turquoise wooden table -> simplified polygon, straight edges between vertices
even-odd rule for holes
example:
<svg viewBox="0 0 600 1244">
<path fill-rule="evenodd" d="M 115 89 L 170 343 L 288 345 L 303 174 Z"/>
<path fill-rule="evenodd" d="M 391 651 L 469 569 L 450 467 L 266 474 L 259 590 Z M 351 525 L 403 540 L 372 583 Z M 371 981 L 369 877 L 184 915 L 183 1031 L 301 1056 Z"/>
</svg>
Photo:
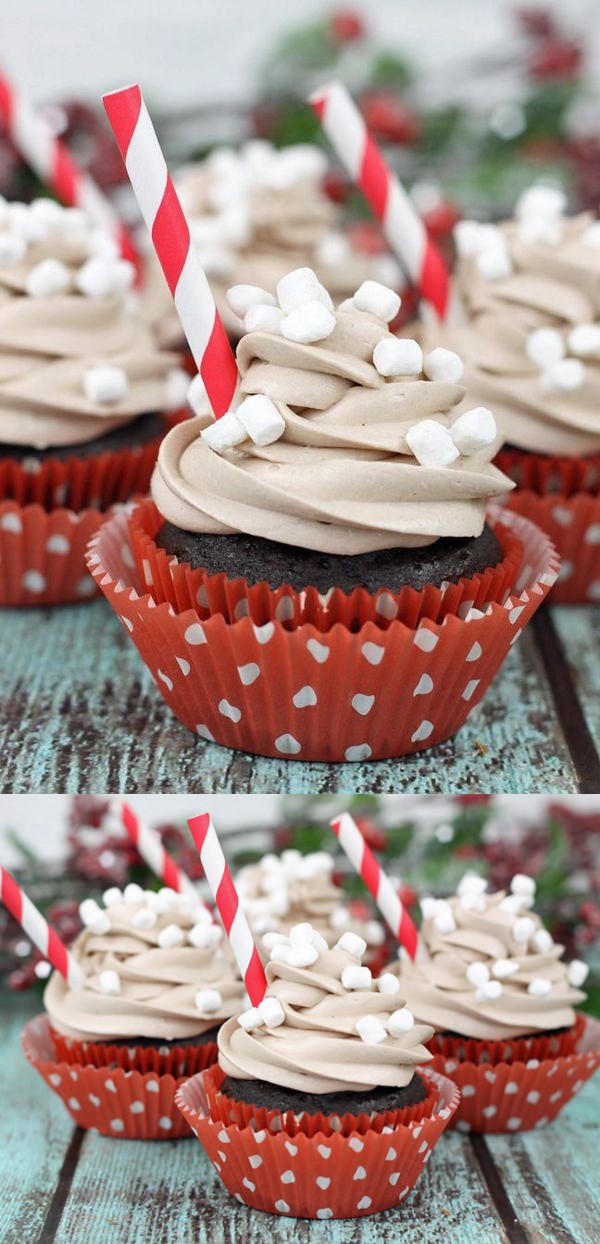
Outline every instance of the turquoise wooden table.
<svg viewBox="0 0 600 1244">
<path fill-rule="evenodd" d="M 297 761 L 265 759 L 225 749 L 190 734 L 170 713 L 117 618 L 104 600 L 53 610 L 5 610 L 0 612 L 2 640 L 0 670 L 0 791 L 143 791 L 168 792 L 199 788 L 207 792 L 270 792 L 399 791 L 424 793 L 473 791 L 496 792 L 600 792 L 600 607 L 541 609 L 512 651 L 486 697 L 454 740 L 404 759 L 351 765 L 304 764 Z"/>
<path fill-rule="evenodd" d="M 19 1046 L 19 1032 L 26 1018 L 39 1008 L 39 1000 L 0 994 L 0 1087 L 2 1143 L 0 1147 L 0 1240 L 11 1244 L 165 1244 L 261 1244 L 266 1237 L 275 1244 L 378 1244 L 389 1239 L 417 1244 L 593 1244 L 598 1240 L 598 1150 L 600 1143 L 600 1078 L 589 1084 L 550 1128 L 521 1136 L 470 1138 L 454 1133 L 443 1136 L 413 1193 L 402 1206 L 379 1217 L 323 1223 L 277 1218 L 251 1211 L 229 1197 L 195 1139 L 149 1143 L 113 1140 L 77 1130 L 60 1102 L 26 1063 Z"/>
</svg>

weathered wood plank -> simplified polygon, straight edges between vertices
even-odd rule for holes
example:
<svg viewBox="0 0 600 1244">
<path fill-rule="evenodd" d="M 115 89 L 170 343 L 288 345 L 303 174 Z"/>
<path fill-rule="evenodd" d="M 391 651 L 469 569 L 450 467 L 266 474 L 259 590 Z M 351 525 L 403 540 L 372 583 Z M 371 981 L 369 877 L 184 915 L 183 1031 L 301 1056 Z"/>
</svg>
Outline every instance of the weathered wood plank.
<svg viewBox="0 0 600 1244">
<path fill-rule="evenodd" d="M 408 758 L 361 765 L 305 765 L 295 761 L 269 760 L 227 750 L 193 737 L 171 716 L 126 634 L 103 601 L 55 610 L 2 611 L 3 661 L 0 670 L 0 789 L 7 791 L 171 791 L 200 786 L 206 791 L 259 792 L 398 791 L 429 793 L 468 791 L 565 793 L 577 790 L 577 774 L 554 709 L 553 699 L 531 631 L 514 648 L 486 698 L 460 733 L 446 744 Z M 589 658 L 583 643 L 571 656 L 573 663 Z"/>
<path fill-rule="evenodd" d="M 0 999 L 0 1129 L 2 1140 L 0 1147 L 0 1239 L 9 1244 L 36 1240 L 43 1226 L 74 1129 L 70 1118 L 54 1094 L 50 1093 L 41 1078 L 27 1064 L 20 1046 L 20 1031 L 27 1018 L 41 1009 L 39 997 L 25 1000 L 1 994 Z"/>
<path fill-rule="evenodd" d="M 600 607 L 587 606 L 578 608 L 561 607 L 552 610 L 554 624 L 566 655 L 578 698 L 584 712 L 588 728 L 592 734 L 597 750 L 600 751 L 600 662 L 599 657 Z"/>
</svg>

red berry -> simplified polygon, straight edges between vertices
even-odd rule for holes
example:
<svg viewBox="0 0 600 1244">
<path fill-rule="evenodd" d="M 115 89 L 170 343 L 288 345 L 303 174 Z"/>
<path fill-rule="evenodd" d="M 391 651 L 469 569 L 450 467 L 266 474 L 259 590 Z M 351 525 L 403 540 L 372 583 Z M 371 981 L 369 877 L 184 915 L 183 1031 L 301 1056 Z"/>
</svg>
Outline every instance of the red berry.
<svg viewBox="0 0 600 1244">
<path fill-rule="evenodd" d="M 347 178 L 340 172 L 336 170 L 330 170 L 325 176 L 323 183 L 323 188 L 328 197 L 334 202 L 339 203 L 345 203 L 351 192 L 351 187 Z"/>
<path fill-rule="evenodd" d="M 551 37 L 543 40 L 533 52 L 528 63 L 528 70 L 531 77 L 540 80 L 563 79 L 572 79 L 580 72 L 583 57 L 582 49 L 573 41 Z"/>
<path fill-rule="evenodd" d="M 422 127 L 420 119 L 391 92 L 380 91 L 366 94 L 361 101 L 361 110 L 367 124 L 379 137 L 402 144 L 413 144 L 420 136 Z"/>
<path fill-rule="evenodd" d="M 350 225 L 347 232 L 348 239 L 355 250 L 364 254 L 381 254 L 386 252 L 386 245 L 378 225 L 369 221 L 361 221 Z"/>
<path fill-rule="evenodd" d="M 335 43 L 344 44 L 360 40 L 365 36 L 366 31 L 363 19 L 358 11 L 350 9 L 342 9 L 334 12 L 330 22 L 330 33 Z"/>
</svg>

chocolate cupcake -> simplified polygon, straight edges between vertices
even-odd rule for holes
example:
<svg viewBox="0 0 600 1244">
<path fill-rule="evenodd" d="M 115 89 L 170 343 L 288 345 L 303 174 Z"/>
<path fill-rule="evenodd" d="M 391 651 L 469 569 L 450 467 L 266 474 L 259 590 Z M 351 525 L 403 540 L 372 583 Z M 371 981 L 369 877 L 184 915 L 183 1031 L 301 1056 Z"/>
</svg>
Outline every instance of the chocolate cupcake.
<svg viewBox="0 0 600 1244">
<path fill-rule="evenodd" d="M 85 573 L 83 549 L 99 523 L 97 515 L 134 494 L 146 492 L 161 438 L 174 421 L 167 412 L 183 405 L 183 372 L 176 367 L 177 357 L 158 350 L 147 327 L 134 309 L 133 266 L 117 256 L 112 240 L 95 228 L 81 210 L 65 209 L 45 198 L 29 204 L 3 204 L 0 215 L 0 604 L 50 603 L 87 597 L 95 588 Z"/>
<path fill-rule="evenodd" d="M 600 397 L 600 224 L 587 214 L 565 217 L 566 200 L 560 191 L 536 185 L 518 201 L 514 219 L 494 227 L 464 220 L 455 230 L 458 251 L 457 288 L 467 322 L 449 337 L 465 359 L 465 378 L 470 398 L 492 405 L 506 445 L 496 461 L 518 485 L 507 504 L 532 519 L 551 535 L 563 559 L 554 599 L 568 602 L 600 599 L 599 521 L 600 439 L 598 408 Z"/>
<path fill-rule="evenodd" d="M 368 278 L 399 286 L 402 276 L 396 260 L 388 253 L 370 254 L 356 250 L 345 230 L 342 209 L 328 198 L 323 187 L 328 163 L 322 149 L 306 143 L 280 149 L 265 141 L 250 141 L 238 149 L 218 148 L 202 162 L 182 168 L 175 180 L 190 229 L 226 329 L 234 341 L 242 334 L 244 313 L 238 305 L 225 299 L 228 286 L 258 286 L 274 295 L 278 281 L 292 268 L 307 264 L 314 268 L 336 299 L 342 300 Z M 149 256 L 143 303 L 145 313 L 162 344 L 170 347 L 182 345 L 181 328 L 163 277 L 153 256 Z"/>
</svg>

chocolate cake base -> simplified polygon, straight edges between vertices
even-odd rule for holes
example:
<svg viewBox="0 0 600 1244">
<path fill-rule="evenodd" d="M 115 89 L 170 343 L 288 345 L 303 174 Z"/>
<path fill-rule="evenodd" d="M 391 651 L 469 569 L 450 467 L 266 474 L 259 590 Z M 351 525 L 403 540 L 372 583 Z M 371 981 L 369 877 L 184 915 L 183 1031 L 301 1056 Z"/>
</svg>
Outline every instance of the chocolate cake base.
<svg viewBox="0 0 600 1244">
<path fill-rule="evenodd" d="M 108 1039 L 103 1043 L 120 1048 L 131 1048 L 135 1047 L 168 1049 L 181 1047 L 194 1046 L 194 1047 L 216 1042 L 219 1029 L 222 1025 L 218 1024 L 209 1030 L 193 1037 L 185 1037 L 169 1040 L 158 1038 L 142 1038 L 138 1037 L 125 1039 Z M 91 1044 L 100 1044 L 96 1042 Z"/>
<path fill-rule="evenodd" d="M 26 459 L 42 463 L 50 459 L 65 461 L 74 458 L 87 458 L 100 455 L 106 452 L 115 452 L 144 445 L 164 435 L 168 429 L 167 421 L 162 414 L 154 413 L 139 416 L 134 421 L 101 436 L 80 444 L 36 449 L 29 446 L 0 443 L 0 458 L 9 458 L 20 462 Z"/>
<path fill-rule="evenodd" d="M 501 543 L 487 524 L 479 537 L 440 539 L 422 549 L 389 549 L 351 556 L 320 553 L 242 534 L 223 536 L 189 533 L 166 521 L 155 537 L 156 544 L 170 555 L 195 569 L 204 568 L 209 575 L 223 573 L 230 579 L 245 578 L 249 585 L 265 581 L 273 589 L 287 583 L 299 592 L 312 584 L 320 593 L 336 587 L 347 593 L 360 586 L 372 594 L 383 588 L 398 593 L 404 586 L 420 590 L 427 585 L 440 586 L 444 581 L 457 582 L 463 577 L 468 578 L 498 564 L 503 558 Z"/>
<path fill-rule="evenodd" d="M 383 1113 L 388 1110 L 395 1110 L 413 1106 L 426 1099 L 427 1091 L 422 1078 L 415 1073 L 409 1085 L 404 1088 L 393 1088 L 383 1087 L 361 1092 L 346 1091 L 323 1094 L 316 1094 L 288 1089 L 260 1080 L 236 1079 L 227 1075 L 220 1086 L 220 1093 L 234 1100 L 280 1112 L 292 1111 L 296 1114 L 305 1113 L 312 1115 L 321 1113 L 325 1115 L 350 1113 L 354 1115 Z"/>
</svg>

